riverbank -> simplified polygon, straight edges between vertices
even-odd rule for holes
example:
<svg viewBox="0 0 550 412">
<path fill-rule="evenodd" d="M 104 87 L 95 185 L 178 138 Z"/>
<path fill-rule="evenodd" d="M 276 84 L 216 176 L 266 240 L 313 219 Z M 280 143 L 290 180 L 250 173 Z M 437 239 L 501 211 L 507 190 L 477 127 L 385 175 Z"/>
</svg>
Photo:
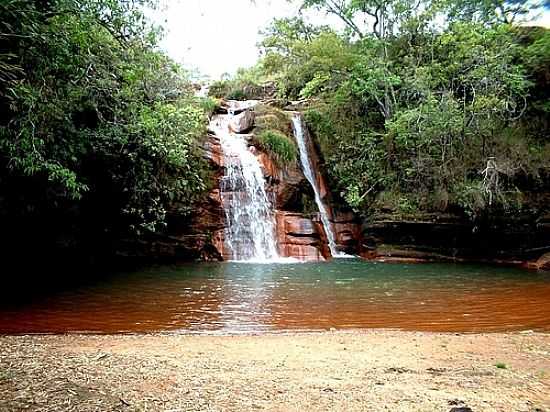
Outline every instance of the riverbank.
<svg viewBox="0 0 550 412">
<path fill-rule="evenodd" d="M 550 334 L 535 333 L 479 334 L 459 334 L 367 330 L 365 331 L 233 336 L 137 335 L 45 335 L 0 337 L 0 411 L 38 410 L 61 411 L 196 411 L 200 410 L 233 411 L 263 410 L 288 411 L 339 411 L 449 411 L 453 408 L 468 407 L 475 411 L 543 411 L 550 408 Z"/>
</svg>

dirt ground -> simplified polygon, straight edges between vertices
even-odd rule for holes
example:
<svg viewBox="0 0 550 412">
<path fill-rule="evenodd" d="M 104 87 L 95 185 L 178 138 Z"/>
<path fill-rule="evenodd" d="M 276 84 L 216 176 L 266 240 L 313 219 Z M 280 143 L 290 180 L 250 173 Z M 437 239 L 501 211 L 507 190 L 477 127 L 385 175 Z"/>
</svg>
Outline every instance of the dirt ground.
<svg viewBox="0 0 550 412">
<path fill-rule="evenodd" d="M 452 411 L 528 411 L 547 411 L 550 406 L 550 334 L 526 333 L 491 334 L 451 334 L 374 330 L 363 331 L 231 336 L 140 335 L 5 336 L 0 338 L 0 411 L 256 411 Z"/>
</svg>

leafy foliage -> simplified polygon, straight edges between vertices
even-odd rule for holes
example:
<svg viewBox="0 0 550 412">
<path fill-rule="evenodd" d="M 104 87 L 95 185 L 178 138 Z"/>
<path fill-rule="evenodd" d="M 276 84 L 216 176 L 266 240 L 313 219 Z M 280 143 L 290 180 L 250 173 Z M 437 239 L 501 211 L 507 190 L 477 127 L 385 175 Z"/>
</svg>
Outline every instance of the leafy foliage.
<svg viewBox="0 0 550 412">
<path fill-rule="evenodd" d="M 0 187 L 0 207 L 8 219 L 47 221 L 49 216 L 63 216 L 63 226 L 71 226 L 71 232 L 87 236 L 121 236 L 161 230 L 165 223 L 165 213 L 170 204 L 178 204 L 182 213 L 190 212 L 194 201 L 207 188 L 208 176 L 197 146 L 206 126 L 205 103 L 197 100 L 183 70 L 155 48 L 161 31 L 148 25 L 141 11 L 146 2 L 109 0 L 65 0 L 37 1 L 7 0 L 0 4 Z"/>
<path fill-rule="evenodd" d="M 240 68 L 234 76 L 224 76 L 224 78 L 211 84 L 209 90 L 209 95 L 216 98 L 222 98 L 234 100 L 245 100 L 256 99 L 262 96 L 263 90 L 263 84 L 265 80 L 260 64 L 256 66 L 248 69 Z"/>
<path fill-rule="evenodd" d="M 275 130 L 264 130 L 258 135 L 257 139 L 260 146 L 274 157 L 276 161 L 284 165 L 295 162 L 298 154 L 296 144 L 284 134 Z"/>
<path fill-rule="evenodd" d="M 474 218 L 495 213 L 508 213 L 528 206 L 526 192 L 541 190 L 548 183 L 550 152 L 547 116 L 547 85 L 548 31 L 518 28 L 509 24 L 537 5 L 528 2 L 408 1 L 351 0 L 347 1 L 305 0 L 302 6 L 316 8 L 338 16 L 348 28 L 342 34 L 325 27 L 312 27 L 297 19 L 275 20 L 265 32 L 263 43 L 265 71 L 278 82 L 280 94 L 291 99 L 310 99 L 306 119 L 322 151 L 332 186 L 341 193 L 350 206 L 363 213 L 391 202 L 394 210 L 409 211 L 458 209 Z M 475 23 L 465 15 L 475 16 Z"/>
</svg>

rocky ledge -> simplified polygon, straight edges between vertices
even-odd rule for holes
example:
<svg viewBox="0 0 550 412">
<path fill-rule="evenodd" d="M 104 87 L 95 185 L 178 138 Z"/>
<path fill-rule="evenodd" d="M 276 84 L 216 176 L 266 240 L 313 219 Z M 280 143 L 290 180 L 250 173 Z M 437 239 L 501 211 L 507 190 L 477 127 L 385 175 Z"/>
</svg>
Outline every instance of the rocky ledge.
<svg viewBox="0 0 550 412">
<path fill-rule="evenodd" d="M 490 222 L 476 223 L 459 216 L 444 214 L 434 214 L 414 219 L 396 219 L 395 217 L 379 215 L 363 223 L 361 239 L 361 257 L 384 261 L 465 261 L 498 263 L 520 265 L 534 269 L 546 270 L 550 269 L 550 219 L 541 219 L 534 221 L 530 219 L 496 219 Z"/>
</svg>

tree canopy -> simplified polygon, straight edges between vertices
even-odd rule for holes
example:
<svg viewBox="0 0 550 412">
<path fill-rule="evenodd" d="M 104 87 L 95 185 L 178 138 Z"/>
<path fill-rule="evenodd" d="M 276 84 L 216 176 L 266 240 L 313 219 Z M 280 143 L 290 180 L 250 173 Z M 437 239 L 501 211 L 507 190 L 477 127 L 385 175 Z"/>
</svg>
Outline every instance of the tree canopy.
<svg viewBox="0 0 550 412">
<path fill-rule="evenodd" d="M 532 197 L 547 187 L 550 161 L 550 137 L 548 133 L 548 94 L 540 90 L 548 86 L 547 68 L 549 32 L 543 29 L 521 27 L 510 24 L 541 5 L 530 1 L 475 2 L 456 0 L 411 1 L 407 0 L 304 0 L 303 6 L 336 15 L 345 23 L 343 34 L 326 27 L 313 27 L 298 19 L 275 20 L 265 32 L 262 44 L 264 70 L 278 82 L 281 97 L 308 99 L 307 120 L 321 147 L 332 183 L 352 207 L 363 213 L 386 207 L 404 211 L 459 210 L 474 218 L 489 214 L 515 212 L 533 206 Z M 543 201 L 533 200 L 539 209 L 545 207 Z"/>
<path fill-rule="evenodd" d="M 202 103 L 194 97 L 194 92 L 184 70 L 157 49 L 161 31 L 149 24 L 143 13 L 149 2 L 137 0 L 5 0 L 0 6 L 0 216 L 12 226 L 50 221 L 53 233 L 65 230 L 80 236 L 133 235 L 162 230 L 167 206 L 177 204 L 183 214 L 190 211 L 195 201 L 209 185 L 207 169 L 197 149 L 205 130 L 206 118 Z"/>
</svg>

